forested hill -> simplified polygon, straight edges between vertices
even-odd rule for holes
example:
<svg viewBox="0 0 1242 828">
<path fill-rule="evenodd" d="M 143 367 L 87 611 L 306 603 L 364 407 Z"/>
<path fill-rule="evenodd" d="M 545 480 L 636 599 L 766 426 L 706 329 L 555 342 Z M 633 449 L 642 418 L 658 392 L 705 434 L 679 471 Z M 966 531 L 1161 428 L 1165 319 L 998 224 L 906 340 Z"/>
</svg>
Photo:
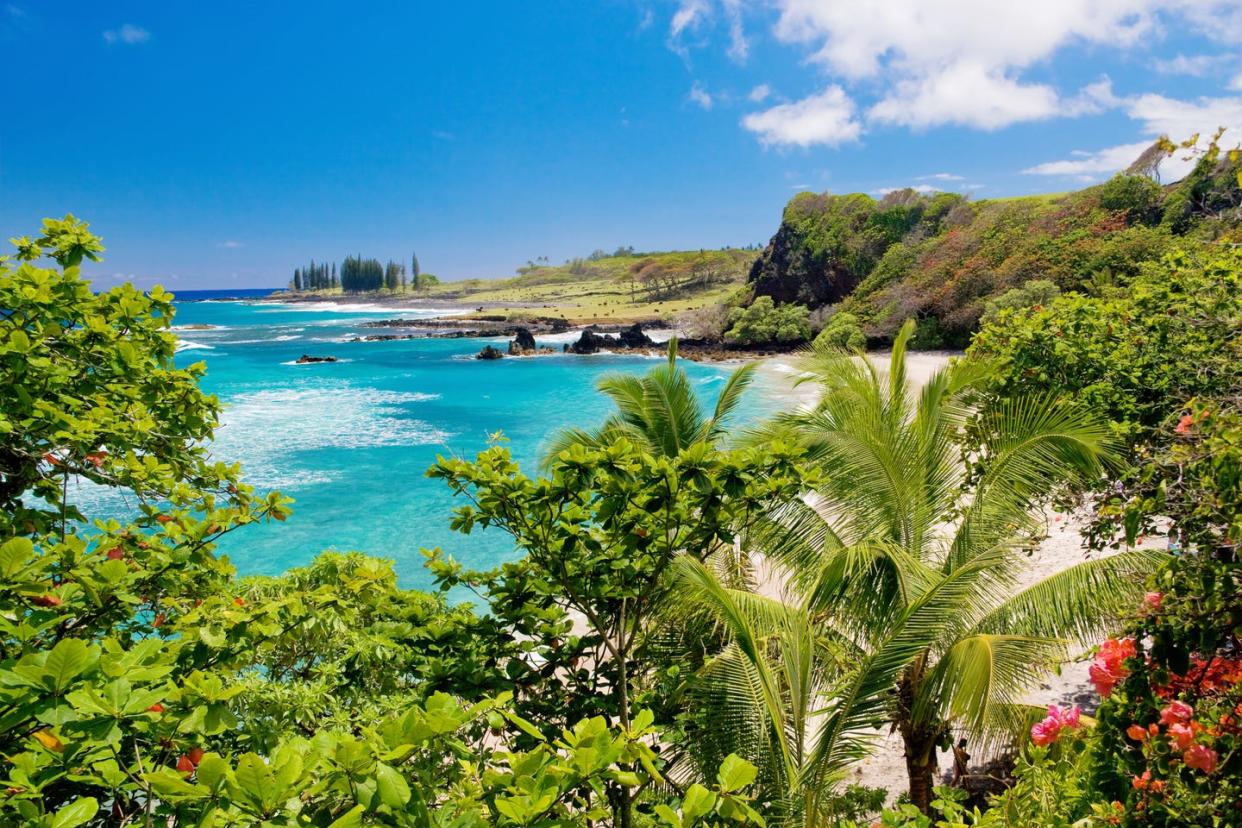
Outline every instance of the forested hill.
<svg viewBox="0 0 1242 828">
<path fill-rule="evenodd" d="M 869 339 L 890 339 L 907 318 L 919 320 L 918 346 L 964 345 L 990 303 L 1023 303 L 1025 289 L 1035 296 L 1069 290 L 1091 290 L 1128 279 L 1142 263 L 1157 259 L 1169 249 L 1211 241 L 1241 242 L 1242 193 L 1238 184 L 1239 159 L 1223 153 L 1201 161 L 1192 174 L 1175 185 L 1162 186 L 1148 175 L 1122 174 L 1100 185 L 1070 193 L 972 202 L 957 193 L 922 195 L 910 189 L 892 192 L 877 200 L 863 194 L 838 195 L 799 193 L 786 206 L 780 227 L 753 266 L 748 280 L 754 296 L 816 308 L 829 306 L 855 314 Z"/>
</svg>

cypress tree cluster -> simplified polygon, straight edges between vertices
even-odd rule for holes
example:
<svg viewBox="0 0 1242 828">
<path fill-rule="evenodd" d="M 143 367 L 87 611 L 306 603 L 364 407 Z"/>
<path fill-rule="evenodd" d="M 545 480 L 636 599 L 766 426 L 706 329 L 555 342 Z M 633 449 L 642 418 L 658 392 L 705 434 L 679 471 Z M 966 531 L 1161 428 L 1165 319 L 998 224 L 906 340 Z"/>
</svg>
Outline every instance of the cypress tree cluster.
<svg viewBox="0 0 1242 828">
<path fill-rule="evenodd" d="M 312 262 L 308 265 L 294 270 L 291 286 L 296 291 L 306 291 L 341 288 L 345 293 L 358 293 L 382 290 L 404 291 L 411 285 L 418 287 L 419 266 L 416 257 L 412 258 L 414 278 L 409 280 L 406 264 L 389 260 L 385 265 L 375 258 L 366 258 L 359 255 L 346 257 L 340 266 L 339 277 L 336 263 L 324 264 Z"/>
<path fill-rule="evenodd" d="M 317 290 L 338 287 L 335 264 L 329 265 L 325 263 L 316 264 L 313 260 L 310 264 L 302 268 L 295 269 L 293 279 L 293 286 L 295 290 Z"/>
</svg>

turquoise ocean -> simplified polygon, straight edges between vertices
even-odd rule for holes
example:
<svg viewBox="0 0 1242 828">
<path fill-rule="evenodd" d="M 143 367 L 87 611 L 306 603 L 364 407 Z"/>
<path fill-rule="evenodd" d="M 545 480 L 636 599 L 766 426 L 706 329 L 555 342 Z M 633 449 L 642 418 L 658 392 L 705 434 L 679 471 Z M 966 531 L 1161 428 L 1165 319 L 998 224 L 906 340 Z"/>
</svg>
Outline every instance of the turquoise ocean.
<svg viewBox="0 0 1242 828">
<path fill-rule="evenodd" d="M 593 386 L 607 371 L 643 372 L 654 364 L 652 357 L 604 354 L 592 356 L 559 355 L 480 362 L 472 357 L 491 339 L 427 339 L 381 342 L 346 342 L 355 336 L 385 331 L 360 327 L 365 321 L 400 317 L 413 320 L 443 314 L 445 310 L 396 310 L 362 302 L 285 303 L 259 299 L 178 301 L 175 331 L 180 341 L 178 363 L 205 362 L 205 389 L 219 397 L 225 408 L 212 450 L 217 458 L 242 464 L 245 479 L 259 490 L 278 490 L 296 501 L 289 521 L 243 528 L 223 540 L 220 551 L 228 555 L 241 574 L 273 574 L 305 564 L 323 549 L 354 550 L 393 560 L 404 587 L 429 587 L 420 549 L 441 547 L 468 567 L 486 568 L 515 556 L 510 538 L 495 529 L 463 536 L 449 530 L 449 520 L 457 503 L 443 483 L 424 476 L 439 454 L 473 457 L 495 432 L 503 432 L 516 459 L 532 475 L 550 435 L 566 425 L 592 426 L 608 415 L 610 404 Z M 712 400 L 733 367 L 683 362 L 704 400 Z M 765 414 L 769 407 L 762 389 L 753 387 L 735 421 L 740 426 Z M 301 354 L 337 356 L 337 363 L 295 364 Z M 566 336 L 539 341 L 559 349 Z"/>
</svg>

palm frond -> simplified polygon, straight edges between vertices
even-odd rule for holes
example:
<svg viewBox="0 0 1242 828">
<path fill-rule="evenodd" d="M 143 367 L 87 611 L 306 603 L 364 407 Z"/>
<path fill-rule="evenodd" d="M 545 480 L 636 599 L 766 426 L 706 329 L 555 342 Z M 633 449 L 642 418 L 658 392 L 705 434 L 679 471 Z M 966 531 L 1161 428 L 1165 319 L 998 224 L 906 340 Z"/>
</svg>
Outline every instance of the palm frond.
<svg viewBox="0 0 1242 828">
<path fill-rule="evenodd" d="M 1169 554 L 1157 550 L 1133 550 L 1077 564 L 1048 577 L 1010 597 L 975 623 L 974 629 L 982 634 L 1004 632 L 1013 634 L 1062 638 L 1086 644 L 1115 631 L 1122 618 L 1137 607 L 1143 595 L 1145 578 L 1169 560 Z"/>
</svg>

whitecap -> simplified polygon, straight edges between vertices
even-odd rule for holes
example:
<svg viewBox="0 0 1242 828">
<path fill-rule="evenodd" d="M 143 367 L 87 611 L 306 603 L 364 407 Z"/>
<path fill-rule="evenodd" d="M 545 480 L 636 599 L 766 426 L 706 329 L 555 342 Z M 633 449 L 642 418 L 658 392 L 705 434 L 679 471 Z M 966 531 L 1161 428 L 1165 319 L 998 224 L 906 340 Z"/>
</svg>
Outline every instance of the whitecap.
<svg viewBox="0 0 1242 828">
<path fill-rule="evenodd" d="M 179 339 L 176 344 L 175 349 L 178 352 L 186 350 L 214 350 L 215 346 L 204 343 L 183 339 Z"/>
<path fill-rule="evenodd" d="M 325 449 L 353 449 L 442 444 L 453 434 L 410 415 L 406 406 L 438 398 L 436 394 L 388 391 L 358 386 L 343 381 L 329 382 L 318 382 L 240 394 L 226 403 L 212 449 L 213 454 L 230 462 L 241 462 L 248 481 L 261 488 L 291 488 L 313 482 L 325 482 L 322 477 L 334 473 L 299 461 L 300 453 Z M 321 476 L 312 481 L 307 475 Z"/>
</svg>

